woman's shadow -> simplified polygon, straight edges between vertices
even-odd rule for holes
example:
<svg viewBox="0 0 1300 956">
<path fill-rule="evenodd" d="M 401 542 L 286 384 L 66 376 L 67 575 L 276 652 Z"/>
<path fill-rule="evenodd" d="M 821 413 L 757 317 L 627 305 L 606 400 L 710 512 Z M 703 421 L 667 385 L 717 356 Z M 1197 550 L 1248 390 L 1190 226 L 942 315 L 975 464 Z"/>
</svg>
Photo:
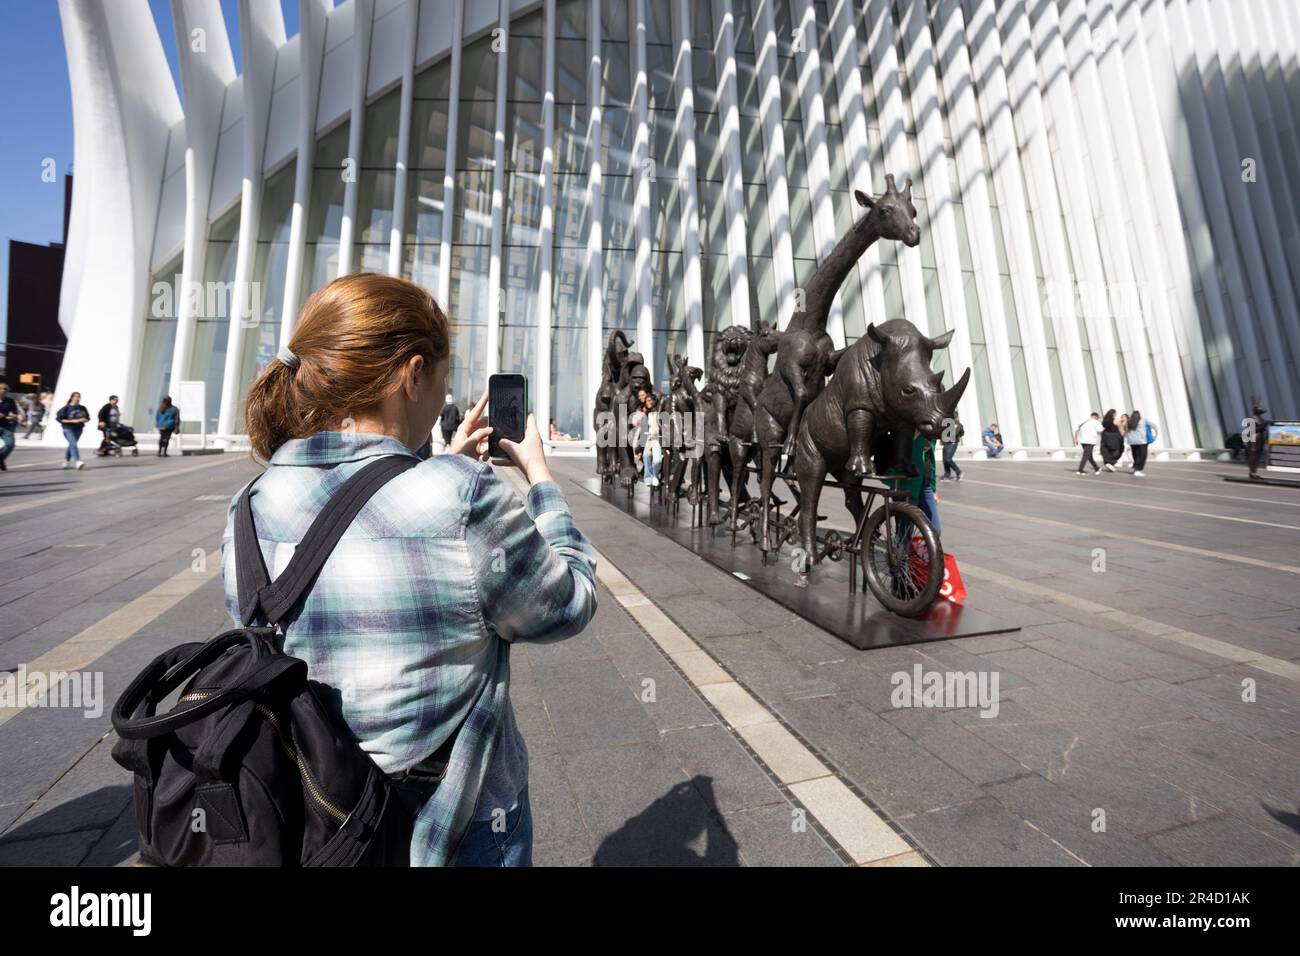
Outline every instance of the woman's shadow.
<svg viewBox="0 0 1300 956">
<path fill-rule="evenodd" d="M 712 777 L 698 775 L 691 780 L 680 783 L 603 840 L 597 850 L 593 861 L 596 866 L 694 866 L 727 867 L 740 865 L 737 846 L 725 823 L 711 808 L 715 806 Z"/>
</svg>

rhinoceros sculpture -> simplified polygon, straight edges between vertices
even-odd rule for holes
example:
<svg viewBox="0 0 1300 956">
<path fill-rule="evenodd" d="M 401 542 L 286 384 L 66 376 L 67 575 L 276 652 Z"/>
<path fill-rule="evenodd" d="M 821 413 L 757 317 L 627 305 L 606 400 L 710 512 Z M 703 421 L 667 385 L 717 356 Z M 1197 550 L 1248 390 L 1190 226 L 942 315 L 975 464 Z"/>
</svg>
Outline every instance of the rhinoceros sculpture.
<svg viewBox="0 0 1300 956">
<path fill-rule="evenodd" d="M 954 334 L 951 330 L 931 340 L 907 320 L 890 320 L 879 325 L 869 324 L 866 335 L 844 351 L 829 382 L 804 415 L 797 438 L 795 461 L 800 496 L 799 527 L 804 555 L 815 558 L 815 524 L 820 493 L 828 473 L 845 485 L 846 504 L 856 520 L 860 520 L 863 503 L 852 479 L 873 475 L 872 452 L 876 440 L 887 431 L 894 444 L 890 454 L 891 470 L 909 461 L 908 450 L 916 431 L 932 439 L 941 436 L 946 423 L 955 420 L 958 403 L 970 379 L 969 367 L 951 388 L 943 389 L 942 374 L 930 368 L 933 351 L 947 347 Z"/>
</svg>

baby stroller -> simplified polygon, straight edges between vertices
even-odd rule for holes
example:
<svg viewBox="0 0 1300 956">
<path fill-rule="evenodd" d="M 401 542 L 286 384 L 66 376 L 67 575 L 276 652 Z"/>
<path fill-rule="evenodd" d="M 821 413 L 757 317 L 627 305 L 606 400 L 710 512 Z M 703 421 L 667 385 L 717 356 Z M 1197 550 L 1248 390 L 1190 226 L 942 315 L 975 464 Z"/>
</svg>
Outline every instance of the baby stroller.
<svg viewBox="0 0 1300 956">
<path fill-rule="evenodd" d="M 138 456 L 139 452 L 138 444 L 132 428 L 114 421 L 107 423 L 104 429 L 104 437 L 98 453 L 101 456 L 121 456 L 124 448 L 129 448 L 133 456 Z"/>
</svg>

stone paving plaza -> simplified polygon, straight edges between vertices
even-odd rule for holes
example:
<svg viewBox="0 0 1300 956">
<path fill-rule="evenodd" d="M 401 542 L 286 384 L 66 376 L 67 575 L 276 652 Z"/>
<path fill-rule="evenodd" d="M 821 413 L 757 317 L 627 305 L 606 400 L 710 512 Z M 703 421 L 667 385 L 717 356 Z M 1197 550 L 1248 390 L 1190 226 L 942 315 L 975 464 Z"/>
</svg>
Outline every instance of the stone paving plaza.
<svg viewBox="0 0 1300 956">
<path fill-rule="evenodd" d="M 584 634 L 560 644 L 514 647 L 512 700 L 529 747 L 537 865 L 1293 865 L 1300 850 L 1300 491 L 1222 482 L 1239 464 L 1152 462 L 1145 481 L 1119 473 L 1079 479 L 1067 462 L 978 462 L 965 465 L 966 481 L 940 486 L 945 546 L 959 559 L 972 605 L 1022 629 L 1013 633 L 858 652 L 582 489 L 593 461 L 556 457 L 552 462 L 578 522 L 601 555 L 600 611 Z M 60 471 L 56 451 L 23 443 L 0 482 L 0 671 L 102 673 L 102 713 L 66 706 L 0 710 L 0 865 L 124 865 L 135 857 L 130 778 L 111 760 L 110 708 L 128 679 L 161 650 L 226 628 L 217 559 L 227 500 L 257 470 L 244 453 L 179 458 L 93 459 L 84 472 Z M 893 674 L 969 672 L 999 682 L 998 709 L 893 706 Z M 842 518 L 838 495 L 827 495 L 822 510 Z"/>
</svg>

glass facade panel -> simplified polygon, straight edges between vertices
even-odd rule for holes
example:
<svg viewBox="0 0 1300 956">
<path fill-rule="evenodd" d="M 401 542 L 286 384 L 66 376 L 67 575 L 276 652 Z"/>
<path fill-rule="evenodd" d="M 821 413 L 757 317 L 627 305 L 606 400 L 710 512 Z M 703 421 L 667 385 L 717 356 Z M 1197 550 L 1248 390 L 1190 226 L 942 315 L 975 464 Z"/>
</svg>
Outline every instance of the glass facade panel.
<svg viewBox="0 0 1300 956">
<path fill-rule="evenodd" d="M 645 39 L 650 263 L 644 293 L 651 302 L 653 353 L 645 356 L 658 386 L 667 383 L 667 355 L 686 350 L 688 307 L 683 216 L 688 189 L 694 189 L 698 219 L 701 328 L 707 350 L 717 330 L 733 321 L 728 212 L 723 189 L 731 172 L 740 175 L 750 320 L 778 320 L 778 275 L 804 286 L 817 267 L 805 108 L 800 86 L 804 39 L 795 32 L 803 4 L 773 0 L 774 35 L 763 36 L 753 0 L 732 0 L 736 61 L 719 62 L 718 3 L 645 3 L 646 24 L 636 25 L 632 0 L 600 0 L 594 24 L 591 0 L 557 0 L 553 121 L 551 377 L 551 416 L 567 434 L 586 436 L 595 368 L 587 368 L 592 312 L 598 312 L 602 339 L 615 327 L 635 335 L 638 313 L 636 136 L 639 122 L 632 67 L 639 32 Z M 488 366 L 536 375 L 541 249 L 545 14 L 539 4 L 512 21 L 506 49 L 494 52 L 490 28 L 461 48 L 453 196 L 444 196 L 452 79 L 450 53 L 419 69 L 414 78 L 406 193 L 395 195 L 401 88 L 393 85 L 366 104 L 360 155 L 348 163 L 349 116 L 342 116 L 317 140 L 305 219 L 300 302 L 337 274 L 347 172 L 356 172 L 355 270 L 386 272 L 396 203 L 404 210 L 400 273 L 432 290 L 449 279 L 454 348 L 452 389 L 463 403 L 475 399 Z M 979 125 L 957 129 L 940 86 L 934 103 L 914 103 L 907 68 L 930 69 L 928 61 L 910 55 L 900 18 L 916 14 L 905 4 L 849 0 L 858 49 L 869 170 L 848 168 L 829 0 L 813 0 L 821 102 L 835 234 L 844 235 L 860 213 L 851 190 L 883 191 L 885 171 L 912 181 L 922 243 L 914 250 L 890 241 L 878 244 L 882 299 L 865 304 L 857 270 L 851 270 L 840 291 L 848 343 L 865 334 L 865 319 L 926 321 L 932 333 L 959 326 L 971 346 L 974 387 L 985 422 L 997 416 L 996 397 L 1017 404 L 1023 444 L 1056 444 L 1079 417 L 1065 405 L 1057 334 L 1066 318 L 1051 306 L 1076 287 L 1071 222 L 1043 220 L 1031 201 L 1041 195 L 1022 156 L 1000 156 L 997 162 L 1019 162 L 1032 226 L 1027 239 L 1043 309 L 1041 337 L 1018 308 L 1013 259 L 1003 232 L 1003 210 L 989 206 L 994 248 L 980 252 L 995 261 L 1004 314 L 986 315 L 974 281 L 973 254 L 953 151 L 963 136 L 976 136 L 984 168 L 975 171 L 991 201 L 1002 185 Z M 266 178 L 249 266 L 258 310 L 242 341 L 238 376 L 241 395 L 275 350 L 283 305 L 295 171 L 293 159 Z M 212 221 L 201 276 L 207 284 L 184 374 L 207 381 L 209 429 L 215 429 L 229 328 L 240 211 L 236 205 Z M 946 302 L 925 186 L 936 184 L 916 136 L 916 119 L 931 109 L 941 117 L 956 257 L 962 301 Z M 1232 295 L 1221 260 L 1192 272 L 1210 373 L 1217 379 L 1229 370 L 1201 285 L 1217 278 L 1228 322 L 1263 332 L 1253 293 L 1278 301 L 1274 288 Z M 152 408 L 170 375 L 176 309 L 146 318 L 136 409 Z M 892 18 L 898 61 L 895 115 L 880 115 L 871 73 L 880 15 Z M 500 309 L 491 315 L 492 188 L 497 137 L 503 141 Z M 734 75 L 739 121 L 739 170 L 732 170 L 724 147 L 719 79 Z M 1032 346 L 1045 338 L 1047 378 L 1057 393 L 1058 422 L 1038 421 L 1031 391 L 1041 380 Z M 764 82 L 755 56 L 774 40 L 778 121 L 765 137 L 762 117 Z M 1049 236 L 1066 250 L 1066 275 L 1051 277 L 1067 291 L 1048 289 L 1039 243 Z M 1005 341 L 1015 385 L 994 390 L 987 345 Z M 1077 317 L 1086 389 L 1094 404 L 1101 403 L 1088 327 Z M 680 69 L 689 66 L 694 114 L 689 129 L 678 129 Z M 785 180 L 769 179 L 768 138 L 776 135 L 785 154 Z M 1265 362 L 1262 372 L 1269 381 L 1284 378 L 1295 358 L 1286 350 Z M 1181 382 L 1146 400 L 1162 418 Z M 1195 257 L 1205 250 L 1184 231 L 1184 242 L 1165 254 Z M 504 57 L 504 125 L 497 129 L 495 96 Z M 1170 344 L 1146 340 L 1138 362 L 1153 362 Z M 773 225 L 768 213 L 783 189 L 789 220 Z M 694 183 L 680 166 L 688 136 L 695 147 Z M 499 330 L 499 354 L 492 363 L 485 351 L 492 322 Z M 593 203 L 591 170 L 600 157 L 601 202 Z M 590 88 L 592 55 L 599 52 L 599 90 Z M 1252 373 L 1240 348 L 1232 358 L 1243 378 Z M 920 287 L 905 285 L 903 272 L 919 266 Z M 444 226 L 452 240 L 448 262 L 440 261 Z M 594 107 L 601 113 L 599 142 L 590 135 Z M 689 40 L 690 50 L 679 62 L 674 36 Z M 948 351 L 934 365 L 955 378 Z M 886 168 L 885 157 L 902 156 L 901 168 Z M 180 265 L 174 261 L 153 275 L 158 280 Z M 601 248 L 588 249 L 597 222 Z M 783 238 L 788 262 L 775 261 Z"/>
</svg>

